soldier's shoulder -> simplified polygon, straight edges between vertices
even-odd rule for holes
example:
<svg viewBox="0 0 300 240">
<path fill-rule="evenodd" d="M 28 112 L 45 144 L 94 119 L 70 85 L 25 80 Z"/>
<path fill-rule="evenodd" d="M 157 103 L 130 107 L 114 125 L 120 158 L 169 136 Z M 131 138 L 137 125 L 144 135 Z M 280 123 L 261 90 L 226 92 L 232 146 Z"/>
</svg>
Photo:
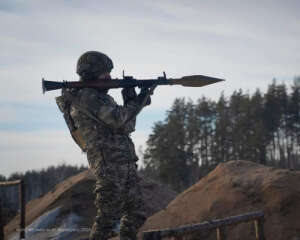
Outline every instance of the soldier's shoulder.
<svg viewBox="0 0 300 240">
<path fill-rule="evenodd" d="M 58 105 L 60 110 L 63 111 L 65 110 L 67 106 L 71 104 L 75 99 L 77 95 L 77 93 L 76 89 L 63 89 L 61 95 L 55 98 L 57 105 Z"/>
<path fill-rule="evenodd" d="M 64 97 L 63 96 L 59 96 L 55 98 L 56 102 L 56 103 L 58 106 L 60 111 L 63 112 L 64 112 L 65 109 L 67 104 L 66 105 L 66 101 Z"/>
<path fill-rule="evenodd" d="M 95 89 L 91 88 L 82 88 L 84 89 L 80 89 L 78 93 L 80 97 L 89 97 L 87 96 L 93 97 L 97 97 L 98 93 L 99 92 Z"/>
<path fill-rule="evenodd" d="M 83 88 L 85 89 L 81 89 L 79 93 L 80 95 L 80 101 L 83 102 L 91 102 L 89 101 L 97 102 L 110 105 L 111 104 L 115 104 L 115 102 L 112 97 L 108 95 L 109 94 L 96 90 L 98 89 L 88 88 Z"/>
<path fill-rule="evenodd" d="M 82 88 L 84 89 L 80 89 L 78 93 L 78 96 L 80 100 L 80 102 L 86 102 L 95 101 L 97 100 L 99 95 L 97 90 L 92 88 Z"/>
</svg>

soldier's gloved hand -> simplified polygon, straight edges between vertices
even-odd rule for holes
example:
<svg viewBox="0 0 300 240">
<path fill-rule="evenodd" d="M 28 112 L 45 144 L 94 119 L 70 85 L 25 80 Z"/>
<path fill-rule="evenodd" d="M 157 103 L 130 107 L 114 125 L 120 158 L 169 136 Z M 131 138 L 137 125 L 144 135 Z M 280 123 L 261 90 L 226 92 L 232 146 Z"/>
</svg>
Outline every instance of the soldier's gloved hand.
<svg viewBox="0 0 300 240">
<path fill-rule="evenodd" d="M 149 92 L 149 88 L 147 87 L 142 87 L 140 92 L 139 96 L 144 99 L 148 93 Z M 151 103 L 151 97 L 149 96 L 145 104 L 145 106 L 150 105 Z"/>
<path fill-rule="evenodd" d="M 152 95 L 154 90 L 156 87 L 156 85 L 154 85 L 150 87 L 142 87 L 139 95 L 138 96 L 141 100 L 139 101 L 144 101 L 144 98 L 148 96 L 147 100 L 145 104 L 145 106 L 150 105 L 151 103 L 151 99 L 150 95 Z"/>
<path fill-rule="evenodd" d="M 121 92 L 122 94 L 124 105 L 128 103 L 131 100 L 135 99 L 137 96 L 137 94 L 134 87 L 125 87 L 127 88 L 123 88 Z"/>
</svg>

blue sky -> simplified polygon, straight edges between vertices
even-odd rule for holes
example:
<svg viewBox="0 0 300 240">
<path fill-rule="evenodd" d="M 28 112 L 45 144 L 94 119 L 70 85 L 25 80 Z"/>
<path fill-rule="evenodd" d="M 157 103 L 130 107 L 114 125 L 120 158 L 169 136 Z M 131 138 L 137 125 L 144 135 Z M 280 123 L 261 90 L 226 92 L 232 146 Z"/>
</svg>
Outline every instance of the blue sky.
<svg viewBox="0 0 300 240">
<path fill-rule="evenodd" d="M 54 97 L 59 95 L 59 90 L 42 95 L 41 86 L 42 77 L 51 80 L 78 80 L 75 70 L 77 58 L 87 50 L 97 50 L 106 53 L 113 59 L 115 67 L 112 72 L 112 76 L 121 78 L 123 68 L 127 74 L 140 78 L 154 78 L 166 71 L 168 77 L 179 77 L 187 75 L 199 74 L 225 78 L 227 81 L 202 88 L 160 87 L 155 91 L 151 105 L 140 114 L 133 138 L 137 148 L 141 146 L 145 147 L 145 142 L 154 122 L 163 120 L 167 111 L 176 97 L 189 97 L 194 100 L 204 96 L 216 100 L 223 90 L 227 97 L 236 89 L 254 92 L 257 87 L 265 91 L 274 77 L 280 82 L 292 83 L 294 76 L 299 75 L 300 55 L 300 19 L 299 14 L 300 2 L 295 0 L 227 1 L 180 1 L 176 0 L 152 1 L 91 0 L 87 1 L 72 0 L 68 1 L 2 0 L 0 4 L 0 25 L 1 29 L 0 42 L 0 74 L 2 81 L 0 99 L 0 174 L 8 175 L 15 171 L 22 171 L 36 169 L 63 162 L 71 164 L 86 164 L 85 156 L 72 141 L 62 117 L 55 104 Z M 114 90 L 110 93 L 121 104 L 121 100 L 119 90 Z"/>
</svg>

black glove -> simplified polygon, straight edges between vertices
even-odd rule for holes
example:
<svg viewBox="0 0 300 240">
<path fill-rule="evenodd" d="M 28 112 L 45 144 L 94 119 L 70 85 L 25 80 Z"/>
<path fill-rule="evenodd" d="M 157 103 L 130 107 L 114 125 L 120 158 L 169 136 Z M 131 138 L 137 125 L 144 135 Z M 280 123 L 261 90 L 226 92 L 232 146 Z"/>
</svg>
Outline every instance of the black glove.
<svg viewBox="0 0 300 240">
<path fill-rule="evenodd" d="M 122 94 L 124 105 L 128 103 L 131 100 L 135 99 L 137 96 L 137 94 L 134 87 L 125 87 L 127 88 L 123 88 L 121 92 Z"/>
<path fill-rule="evenodd" d="M 147 87 L 142 87 L 139 95 L 140 98 L 143 99 L 145 98 L 149 91 L 149 88 Z M 145 104 L 145 106 L 150 105 L 151 103 L 151 99 L 150 94 Z"/>
<path fill-rule="evenodd" d="M 143 102 L 145 97 L 148 95 L 147 102 L 146 100 L 145 106 L 150 105 L 151 103 L 151 97 L 149 96 L 152 95 L 154 90 L 156 87 L 156 85 L 154 85 L 150 87 L 142 87 L 140 92 L 138 96 L 138 99 L 139 97 L 141 103 Z M 150 92 L 150 93 L 149 95 L 149 90 Z"/>
</svg>

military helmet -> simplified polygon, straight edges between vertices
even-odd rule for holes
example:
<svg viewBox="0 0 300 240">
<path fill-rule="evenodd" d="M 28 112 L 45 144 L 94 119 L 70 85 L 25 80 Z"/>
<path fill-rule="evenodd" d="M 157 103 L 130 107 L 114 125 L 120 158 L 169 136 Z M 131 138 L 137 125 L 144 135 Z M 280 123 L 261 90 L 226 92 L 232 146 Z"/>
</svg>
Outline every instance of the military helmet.
<svg viewBox="0 0 300 240">
<path fill-rule="evenodd" d="M 111 71 L 113 67 L 113 63 L 111 59 L 106 55 L 100 52 L 96 51 L 88 51 L 79 57 L 77 64 L 77 68 L 76 73 L 82 78 L 79 80 L 90 80 L 97 79 L 100 74 Z"/>
</svg>

